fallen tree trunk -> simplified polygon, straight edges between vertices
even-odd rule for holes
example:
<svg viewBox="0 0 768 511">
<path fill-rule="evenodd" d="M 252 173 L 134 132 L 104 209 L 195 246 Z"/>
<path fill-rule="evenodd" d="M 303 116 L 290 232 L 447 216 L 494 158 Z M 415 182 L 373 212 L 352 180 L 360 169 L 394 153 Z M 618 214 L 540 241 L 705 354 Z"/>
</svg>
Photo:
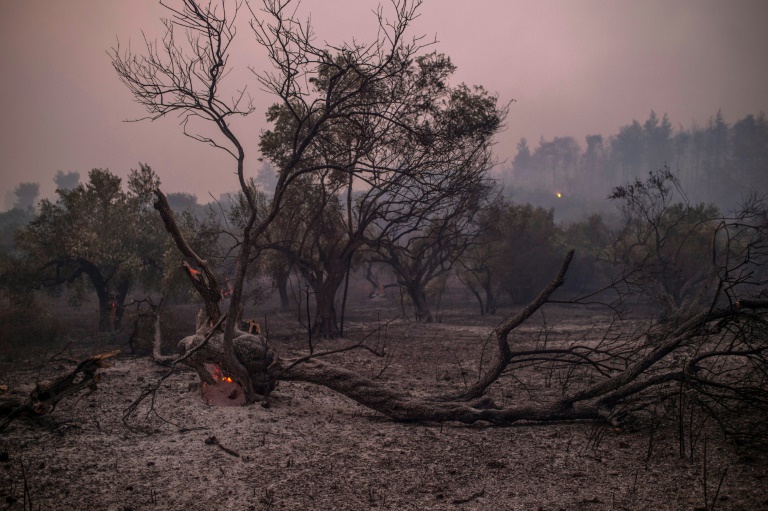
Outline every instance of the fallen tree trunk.
<svg viewBox="0 0 768 511">
<path fill-rule="evenodd" d="M 503 426 L 517 421 L 598 420 L 616 424 L 641 412 L 652 416 L 664 412 L 668 400 L 685 393 L 730 434 L 740 434 L 764 423 L 768 413 L 768 392 L 765 381 L 768 365 L 768 301 L 759 287 L 765 285 L 759 262 L 768 260 L 764 213 L 725 226 L 735 231 L 723 249 L 729 254 L 728 263 L 714 277 L 713 294 L 692 299 L 691 305 L 677 309 L 674 320 L 657 321 L 650 317 L 641 327 L 623 326 L 619 314 L 598 338 L 524 350 L 513 350 L 509 336 L 552 298 L 553 293 L 563 285 L 574 251 L 569 252 L 556 276 L 529 305 L 502 321 L 493 332 L 496 347 L 492 362 L 463 390 L 440 396 L 411 396 L 396 385 L 389 386 L 333 364 L 318 360 L 324 355 L 366 347 L 362 342 L 324 353 L 315 353 L 310 342 L 309 355 L 292 360 L 279 359 L 263 337 L 235 330 L 231 345 L 223 334 L 212 332 L 210 320 L 199 328 L 198 333 L 183 340 L 180 345 L 184 361 L 197 370 L 202 381 L 211 385 L 215 381 L 204 365 L 213 364 L 240 383 L 253 384 L 255 390 L 266 397 L 279 380 L 301 381 L 324 386 L 398 421 L 458 421 L 468 423 L 484 421 Z M 498 407 L 485 395 L 489 387 L 518 368 L 532 367 L 563 372 L 566 384 L 559 395 L 515 406 Z M 628 282 L 624 276 L 607 287 L 627 299 L 626 291 L 619 287 Z M 243 368 L 244 375 L 232 374 L 234 366 Z"/>
<path fill-rule="evenodd" d="M 278 362 L 274 352 L 262 335 L 235 330 L 233 345 L 235 357 L 246 369 L 257 393 L 263 396 L 273 389 L 280 371 Z M 212 385 L 217 382 L 205 367 L 206 363 L 215 365 L 221 368 L 226 367 L 223 363 L 224 358 L 224 334 L 220 331 L 212 333 L 205 326 L 194 335 L 184 338 L 179 344 L 179 350 L 185 363 L 196 370 L 202 381 L 207 384 Z M 194 351 L 190 357 L 186 355 Z"/>
<path fill-rule="evenodd" d="M 467 423 L 486 421 L 498 425 L 510 424 L 520 420 L 543 421 L 589 419 L 599 419 L 600 415 L 596 406 L 580 408 L 558 404 L 550 406 L 498 407 L 488 396 L 470 400 L 447 401 L 443 398 L 415 397 L 340 366 L 314 358 L 298 361 L 278 359 L 262 336 L 240 332 L 233 341 L 235 353 L 239 360 L 247 369 L 260 394 L 264 395 L 273 389 L 277 381 L 297 381 L 322 385 L 395 420 L 407 422 L 422 421 L 457 421 Z M 220 365 L 222 349 L 222 333 L 212 335 L 208 344 L 184 361 L 197 370 L 204 382 L 214 384 L 214 380 L 204 366 L 205 362 Z M 181 340 L 180 351 L 185 352 L 200 344 L 203 339 L 201 333 Z"/>
<path fill-rule="evenodd" d="M 591 419 L 601 419 L 596 407 L 565 407 L 557 405 L 545 406 L 498 407 L 490 398 L 484 397 L 468 401 L 447 401 L 439 399 L 413 397 L 341 367 L 314 359 L 297 365 L 283 373 L 281 379 L 313 383 L 327 387 L 371 409 L 379 412 L 395 420 L 408 422 L 421 421 L 434 421 L 438 422 L 455 421 L 466 423 L 486 421 L 496 425 L 507 425 L 521 420 L 534 421 L 545 421 Z"/>
<path fill-rule="evenodd" d="M 736 342 L 751 343 L 755 337 L 735 338 L 730 353 L 711 346 L 712 333 L 730 323 L 745 325 L 749 323 L 764 324 L 768 300 L 742 300 L 730 306 L 700 312 L 670 328 L 662 324 L 653 332 L 644 333 L 652 342 L 642 342 L 643 335 L 621 335 L 613 348 L 574 345 L 560 348 L 512 351 L 507 336 L 548 301 L 550 296 L 563 282 L 573 253 L 569 253 L 556 277 L 531 304 L 504 320 L 495 330 L 497 353 L 489 369 L 464 391 L 448 395 L 413 396 L 396 387 L 368 378 L 348 369 L 319 359 L 324 355 L 365 347 L 362 342 L 324 353 L 313 353 L 298 359 L 282 359 L 275 354 L 264 337 L 239 331 L 233 340 L 234 354 L 246 369 L 260 394 L 267 396 L 279 380 L 305 382 L 324 386 L 397 421 L 456 421 L 466 423 L 485 421 L 495 425 L 507 425 L 520 421 L 596 420 L 618 425 L 628 415 L 626 410 L 653 399 L 645 394 L 653 389 L 667 394 L 671 385 L 696 385 L 703 388 L 727 384 L 738 390 L 739 381 L 745 382 L 752 377 L 745 373 L 740 380 L 730 381 L 714 378 L 710 382 L 700 376 L 702 364 L 712 357 L 763 357 L 768 348 L 752 346 L 748 351 L 738 348 Z M 577 385 L 552 400 L 517 406 L 498 407 L 485 393 L 489 386 L 514 369 L 515 364 L 529 362 L 532 357 L 543 362 L 552 361 L 589 370 L 593 380 L 581 388 Z M 196 369 L 205 383 L 213 384 L 214 380 L 205 367 L 206 362 L 223 367 L 223 333 L 214 333 L 207 344 L 202 343 L 209 335 L 204 326 L 196 335 L 185 338 L 180 344 L 181 353 L 195 352 L 184 361 Z M 673 352 L 684 349 L 691 350 L 698 345 L 702 354 L 695 358 L 674 357 Z"/>
<path fill-rule="evenodd" d="M 497 380 L 512 357 L 506 336 L 547 302 L 548 297 L 564 282 L 564 277 L 573 255 L 572 250 L 565 259 L 561 270 L 549 286 L 523 311 L 509 318 L 497 328 L 499 354 L 491 370 L 474 386 L 466 392 L 454 396 L 414 397 L 340 366 L 316 359 L 319 354 L 296 360 L 283 360 L 276 356 L 264 337 L 238 331 L 233 341 L 234 353 L 238 360 L 247 370 L 259 394 L 267 395 L 279 380 L 313 383 L 327 387 L 367 407 L 398 421 L 457 421 L 467 423 L 486 421 L 498 425 L 510 424 L 521 420 L 540 421 L 598 419 L 602 416 L 596 404 L 589 406 L 576 406 L 571 402 L 560 401 L 549 405 L 500 408 L 483 393 L 492 382 Z M 215 380 L 205 367 L 206 362 L 221 367 L 224 354 L 223 334 L 215 332 L 212 336 L 204 326 L 197 333 L 182 340 L 178 346 L 182 354 L 195 350 L 194 354 L 184 361 L 196 370 L 204 383 L 214 384 Z M 209 337 L 207 344 L 202 345 L 204 339 Z M 351 345 L 350 349 L 363 346 Z"/>
<path fill-rule="evenodd" d="M 686 377 L 697 360 L 690 360 L 682 370 L 672 365 L 660 367 L 659 372 L 650 372 L 651 367 L 657 365 L 673 348 L 693 339 L 706 323 L 747 312 L 746 301 L 731 308 L 719 309 L 691 324 L 682 326 L 634 364 L 606 375 L 604 379 L 583 389 L 576 389 L 555 400 L 528 405 L 499 407 L 487 396 L 468 397 L 466 393 L 456 394 L 452 399 L 445 396 L 415 397 L 394 387 L 366 377 L 336 364 L 328 363 L 311 356 L 295 360 L 281 359 L 275 355 L 262 336 L 239 332 L 234 341 L 235 354 L 248 371 L 260 394 L 268 394 L 279 380 L 305 382 L 324 386 L 397 421 L 456 421 L 466 423 L 485 421 L 495 425 L 507 425 L 520 421 L 533 421 L 592 420 L 620 424 L 621 417 L 615 413 L 623 403 L 631 402 L 648 389 L 662 385 L 677 382 Z M 204 363 L 220 364 L 222 350 L 221 333 L 212 336 L 209 343 L 185 361 L 196 368 L 205 382 L 215 383 L 204 367 Z M 200 334 L 186 338 L 181 344 L 182 351 L 194 348 L 204 339 Z M 512 352 L 504 358 L 510 361 L 530 355 L 530 352 Z M 561 356 L 568 350 L 541 350 L 537 354 Z M 764 309 L 768 303 L 750 303 L 749 307 Z"/>
</svg>

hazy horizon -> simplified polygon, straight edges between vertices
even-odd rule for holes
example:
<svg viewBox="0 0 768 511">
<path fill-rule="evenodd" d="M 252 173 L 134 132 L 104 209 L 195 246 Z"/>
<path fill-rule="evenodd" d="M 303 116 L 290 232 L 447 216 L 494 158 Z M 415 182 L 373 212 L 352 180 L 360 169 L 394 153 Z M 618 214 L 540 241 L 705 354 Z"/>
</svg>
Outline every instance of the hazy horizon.
<svg viewBox="0 0 768 511">
<path fill-rule="evenodd" d="M 729 2 L 709 0 L 614 2 L 602 0 L 517 1 L 487 0 L 477 4 L 455 0 L 426 0 L 410 32 L 439 39 L 431 49 L 449 55 L 458 68 L 454 82 L 481 85 L 511 104 L 506 130 L 497 138 L 496 153 L 500 160 L 512 160 L 518 140 L 524 136 L 534 148 L 541 137 L 572 136 L 583 146 L 586 134 L 612 135 L 635 118 L 642 122 L 651 111 L 668 115 L 675 128 L 705 123 L 720 109 L 728 123 L 768 109 L 768 68 L 766 64 L 768 3 L 754 0 Z M 118 80 L 106 51 L 119 43 L 139 47 L 142 29 L 151 40 L 163 34 L 159 18 L 168 14 L 155 0 L 121 2 L 34 0 L 0 2 L 0 72 L 4 78 L 0 86 L 0 101 L 5 114 L 2 122 L 0 198 L 22 182 L 39 182 L 42 196 L 53 196 L 55 171 L 78 171 L 83 179 L 91 168 L 106 168 L 123 177 L 140 162 L 148 163 L 160 174 L 165 191 L 195 193 L 202 202 L 236 188 L 233 165 L 224 153 L 184 137 L 176 119 L 131 123 L 122 122 L 145 114 Z M 267 69 L 266 58 L 245 26 L 240 30 L 230 63 L 234 70 L 229 80 L 233 87 L 247 80 L 257 111 L 234 126 L 248 147 L 247 173 L 254 176 L 260 167 L 257 145 L 259 132 L 267 127 L 263 113 L 274 100 L 260 89 L 246 68 Z M 371 40 L 376 1 L 336 0 L 330 8 L 319 0 L 304 0 L 301 5 L 302 18 L 311 13 L 318 40 L 334 43 L 353 38 Z"/>
</svg>

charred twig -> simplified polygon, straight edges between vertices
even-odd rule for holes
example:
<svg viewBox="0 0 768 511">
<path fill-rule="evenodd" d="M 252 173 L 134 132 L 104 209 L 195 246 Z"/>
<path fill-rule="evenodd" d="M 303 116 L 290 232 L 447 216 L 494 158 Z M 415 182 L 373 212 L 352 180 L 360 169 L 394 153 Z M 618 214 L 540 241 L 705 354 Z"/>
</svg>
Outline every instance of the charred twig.
<svg viewBox="0 0 768 511">
<path fill-rule="evenodd" d="M 465 498 L 458 498 L 451 501 L 452 504 L 462 504 L 467 503 L 473 500 L 484 496 L 485 488 L 484 488 L 477 492 L 476 492 Z"/>
<path fill-rule="evenodd" d="M 23 460 L 20 460 L 20 464 L 23 481 L 23 511 L 33 511 L 33 505 L 31 496 L 29 488 L 28 479 L 26 471 Z"/>
<path fill-rule="evenodd" d="M 49 359 L 49 362 L 58 361 L 64 361 L 77 364 L 78 360 L 71 356 L 67 357 L 60 357 L 64 352 L 72 346 L 72 341 L 69 341 L 57 352 L 52 355 Z"/>
<path fill-rule="evenodd" d="M 216 436 L 212 435 L 205 440 L 205 445 L 215 445 L 228 454 L 236 457 L 240 457 L 240 454 L 233 450 L 221 445 Z"/>
<path fill-rule="evenodd" d="M 353 344 L 339 348 L 315 353 L 311 352 L 307 355 L 294 360 L 287 366 L 281 370 L 281 374 L 289 371 L 299 364 L 304 363 L 316 358 L 322 357 L 345 352 L 357 349 L 362 349 L 367 351 L 378 357 L 382 357 L 386 355 L 383 351 L 379 351 L 364 344 L 371 336 L 379 331 L 383 327 L 379 325 L 376 329 L 369 333 L 359 341 Z M 385 323 L 383 326 L 385 327 L 400 317 L 396 316 Z M 280 375 L 276 377 L 279 379 Z"/>
</svg>

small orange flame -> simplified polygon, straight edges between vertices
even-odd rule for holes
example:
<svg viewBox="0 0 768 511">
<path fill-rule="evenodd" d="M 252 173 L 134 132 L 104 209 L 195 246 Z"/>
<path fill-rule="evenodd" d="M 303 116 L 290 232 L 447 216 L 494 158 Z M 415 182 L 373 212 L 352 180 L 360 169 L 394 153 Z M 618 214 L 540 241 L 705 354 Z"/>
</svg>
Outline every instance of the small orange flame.
<svg viewBox="0 0 768 511">
<path fill-rule="evenodd" d="M 214 379 L 214 380 L 219 381 L 231 383 L 234 382 L 232 378 L 228 376 L 224 376 L 224 375 L 220 367 L 216 366 L 215 367 L 212 375 Z"/>
<path fill-rule="evenodd" d="M 222 368 L 215 364 L 211 363 L 205 363 L 205 367 L 214 383 L 210 384 L 203 383 L 201 390 L 203 399 L 208 405 L 225 406 L 238 406 L 244 404 L 244 396 L 239 385 L 234 380 L 231 376 L 226 376 Z"/>
</svg>

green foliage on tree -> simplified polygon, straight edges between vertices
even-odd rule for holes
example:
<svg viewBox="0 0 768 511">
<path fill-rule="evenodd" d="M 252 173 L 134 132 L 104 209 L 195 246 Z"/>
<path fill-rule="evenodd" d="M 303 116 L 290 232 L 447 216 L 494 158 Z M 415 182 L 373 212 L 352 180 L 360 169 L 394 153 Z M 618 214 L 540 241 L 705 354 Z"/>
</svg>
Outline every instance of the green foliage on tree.
<svg viewBox="0 0 768 511">
<path fill-rule="evenodd" d="M 119 327 L 127 294 L 139 284 L 145 289 L 157 289 L 162 281 L 163 257 L 167 239 L 150 204 L 150 190 L 160 182 L 149 166 L 142 164 L 139 170 L 131 170 L 127 191 L 123 190 L 121 179 L 105 169 L 94 169 L 88 173 L 88 182 L 71 189 L 57 189 L 58 199 L 54 202 L 44 199 L 40 204 L 38 213 L 28 226 L 18 232 L 16 241 L 19 249 L 23 254 L 27 273 L 34 287 L 56 289 L 67 288 L 74 303 L 80 303 L 85 299 L 89 288 L 96 292 L 99 304 L 99 330 L 104 331 Z"/>
<path fill-rule="evenodd" d="M 501 295 L 506 296 L 513 304 L 522 303 L 532 299 L 551 277 L 551 268 L 557 265 L 565 252 L 573 247 L 567 243 L 563 243 L 563 229 L 554 222 L 554 210 L 526 204 L 517 204 L 506 198 L 500 198 L 477 215 L 478 236 L 462 255 L 457 272 L 458 277 L 470 290 L 480 304 L 481 313 L 495 314 Z"/>
<path fill-rule="evenodd" d="M 456 272 L 459 279 L 470 291 L 479 303 L 481 315 L 496 313 L 501 280 L 498 272 L 509 249 L 502 234 L 502 220 L 508 204 L 503 198 L 499 197 L 477 214 L 475 220 L 477 227 L 477 234 L 474 240 L 460 256 Z"/>
<path fill-rule="evenodd" d="M 34 217 L 34 213 L 28 209 L 14 208 L 8 211 L 0 213 L 0 258 L 16 255 L 15 244 L 14 240 L 16 231 L 30 222 Z"/>
<path fill-rule="evenodd" d="M 575 249 L 575 254 L 571 266 L 571 272 L 563 287 L 566 290 L 576 295 L 582 295 L 590 293 L 608 284 L 613 273 L 611 266 L 605 263 L 604 258 L 606 248 L 611 244 L 614 233 L 605 223 L 603 217 L 599 214 L 593 214 L 584 220 L 572 223 L 562 228 L 562 236 L 561 246 L 565 249 Z"/>
<path fill-rule="evenodd" d="M 551 268 L 556 267 L 562 255 L 557 246 L 559 230 L 554 221 L 554 210 L 530 205 L 509 204 L 503 214 L 500 227 L 500 232 L 509 249 L 498 270 L 502 276 L 501 288 L 515 304 L 531 300 L 547 282 L 551 274 Z"/>
</svg>

